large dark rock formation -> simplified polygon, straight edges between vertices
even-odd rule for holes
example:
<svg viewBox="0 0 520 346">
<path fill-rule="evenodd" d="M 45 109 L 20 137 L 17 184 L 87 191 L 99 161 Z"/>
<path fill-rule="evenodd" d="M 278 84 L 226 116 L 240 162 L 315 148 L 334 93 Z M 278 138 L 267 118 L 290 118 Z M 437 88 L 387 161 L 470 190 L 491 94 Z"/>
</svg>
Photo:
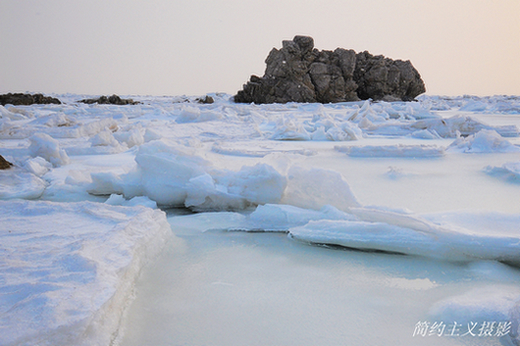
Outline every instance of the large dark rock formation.
<svg viewBox="0 0 520 346">
<path fill-rule="evenodd" d="M 43 104 L 61 104 L 60 100 L 56 98 L 45 96 L 41 94 L 8 93 L 9 94 L 0 95 L 0 104 L 4 106 L 8 104 L 15 105 L 22 105 Z"/>
<path fill-rule="evenodd" d="M 357 53 L 355 51 L 338 48 L 333 51 L 320 51 L 314 48 L 314 42 L 311 37 L 303 36 L 295 36 L 292 41 L 283 41 L 283 47 L 279 50 L 273 47 L 266 60 L 266 69 L 263 77 L 251 76 L 250 80 L 234 97 L 235 102 L 246 103 L 253 103 L 319 102 L 323 103 L 353 101 L 364 99 L 395 101 L 399 100 L 410 101 L 420 94 L 425 92 L 425 86 L 418 72 L 409 61 L 394 60 L 380 56 L 373 56 L 367 52 Z"/>
<path fill-rule="evenodd" d="M 113 94 L 115 95 L 109 96 L 102 96 L 98 98 L 94 99 L 84 99 L 77 102 L 79 102 L 88 104 L 92 104 L 96 103 L 101 104 L 125 105 L 133 105 L 140 104 L 140 102 L 134 101 L 131 99 L 122 99 L 117 95 Z"/>
</svg>

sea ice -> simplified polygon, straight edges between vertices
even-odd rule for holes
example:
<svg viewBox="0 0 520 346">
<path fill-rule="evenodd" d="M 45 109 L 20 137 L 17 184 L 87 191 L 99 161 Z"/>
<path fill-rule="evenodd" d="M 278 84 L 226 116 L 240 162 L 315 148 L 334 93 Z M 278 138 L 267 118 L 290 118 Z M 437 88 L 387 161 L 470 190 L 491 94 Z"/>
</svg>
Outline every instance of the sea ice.
<svg viewBox="0 0 520 346">
<path fill-rule="evenodd" d="M 330 170 L 314 168 L 312 169 L 307 169 L 296 166 L 289 168 L 287 187 L 282 198 L 281 203 L 307 209 L 319 210 L 327 205 L 331 205 L 343 211 L 347 211 L 349 208 L 359 206 L 358 202 L 351 190 L 348 184 L 339 173 Z"/>
<path fill-rule="evenodd" d="M 30 154 L 34 157 L 39 156 L 52 163 L 55 167 L 58 166 L 64 165 L 70 162 L 70 160 L 65 150 L 61 149 L 58 141 L 53 138 L 47 134 L 43 133 L 37 133 L 30 137 L 30 143 L 29 150 Z"/>
<path fill-rule="evenodd" d="M 26 160 L 24 164 L 24 168 L 28 171 L 40 177 L 47 173 L 48 172 L 52 169 L 52 164 L 43 158 L 39 156 L 37 157 Z"/>
<path fill-rule="evenodd" d="M 126 131 L 118 131 L 114 133 L 114 137 L 120 142 L 118 143 L 124 144 L 127 148 L 131 148 L 143 144 L 145 141 L 142 132 L 144 132 L 139 125 L 133 127 Z"/>
<path fill-rule="evenodd" d="M 340 245 L 345 247 L 369 250 L 376 250 L 437 258 L 438 259 L 456 261 L 494 260 L 520 265 L 520 237 L 517 227 L 511 228 L 510 219 L 515 220 L 514 225 L 520 224 L 520 215 L 514 215 L 498 217 L 494 213 L 484 214 L 480 213 L 477 217 L 467 214 L 459 219 L 451 217 L 451 222 L 446 222 L 447 218 L 442 214 L 431 216 L 427 219 L 423 217 L 369 208 L 352 208 L 351 212 L 360 221 L 342 220 L 329 220 L 311 221 L 303 226 L 291 228 L 288 232 L 292 238 L 315 243 Z M 474 220 L 479 220 L 481 224 L 490 226 L 487 228 L 476 228 Z"/>
<path fill-rule="evenodd" d="M 304 141 L 311 140 L 311 136 L 305 129 L 302 124 L 292 117 L 282 117 L 274 124 L 274 128 L 270 137 L 270 139 L 277 140 L 302 140 Z"/>
<path fill-rule="evenodd" d="M 281 199 L 287 185 L 286 178 L 279 173 L 270 165 L 259 163 L 253 166 L 243 166 L 239 171 L 235 172 L 224 170 L 214 170 L 212 174 L 215 184 L 214 186 L 208 185 L 208 189 L 203 188 L 202 190 L 195 191 L 192 185 L 188 192 L 188 197 L 193 193 L 198 194 L 200 199 L 200 192 L 207 194 L 206 199 L 210 198 L 208 207 L 204 202 L 199 204 L 191 204 L 198 209 L 227 209 L 225 201 L 220 202 L 212 198 L 211 195 L 216 192 L 225 193 L 227 197 L 237 196 L 244 199 L 246 203 L 244 207 L 238 209 L 242 209 L 250 204 L 256 205 L 270 203 L 278 203 Z"/>
<path fill-rule="evenodd" d="M 14 112 L 11 111 L 5 107 L 1 105 L 0 106 L 0 119 L 2 119 L 2 123 L 1 121 L 0 124 L 4 123 L 8 120 L 25 120 L 26 118 L 24 115 Z M 2 130 L 2 127 L 0 127 L 0 130 Z"/>
<path fill-rule="evenodd" d="M 30 172 L 18 167 L 14 167 L 7 170 L 0 170 L 0 200 L 17 199 L 37 199 L 42 195 L 48 184 L 38 176 Z"/>
<path fill-rule="evenodd" d="M 198 108 L 190 106 L 185 106 L 180 112 L 177 117 L 176 120 L 177 123 L 182 123 L 203 122 L 217 120 L 222 118 L 222 114 L 218 112 L 208 111 L 206 110 L 202 111 Z"/>
<path fill-rule="evenodd" d="M 421 158 L 436 157 L 440 157 L 445 155 L 445 148 L 434 145 L 410 145 L 396 144 L 398 145 L 378 146 L 351 146 L 347 147 L 335 146 L 336 151 L 347 153 L 347 155 L 354 157 L 417 157 Z"/>
<path fill-rule="evenodd" d="M 92 146 L 108 146 L 113 147 L 118 149 L 121 147 L 119 142 L 114 136 L 111 130 L 105 129 L 89 139 L 90 142 Z"/>
<path fill-rule="evenodd" d="M 468 153 L 481 153 L 504 152 L 520 152 L 520 146 L 513 145 L 494 130 L 480 130 L 480 131 L 466 138 L 459 136 L 446 150 Z"/>
<path fill-rule="evenodd" d="M 492 176 L 496 176 L 510 181 L 516 182 L 520 182 L 520 162 L 507 162 L 500 167 L 496 167 L 488 166 L 483 169 L 488 174 Z"/>
<path fill-rule="evenodd" d="M 61 203 L 13 200 L 0 202 L 0 248 L 2 255 L 0 259 L 0 344 L 8 345 L 109 345 L 113 339 L 124 311 L 133 293 L 133 286 L 141 268 L 158 254 L 171 234 L 164 212 L 142 207 L 114 207 L 99 203 L 84 202 L 76 203 Z"/>
<path fill-rule="evenodd" d="M 243 209 L 252 204 L 276 203 L 280 200 L 285 189 L 286 179 L 270 166 L 265 164 L 258 164 L 254 166 L 243 166 L 238 172 L 214 169 L 209 162 L 192 153 L 186 148 L 170 146 L 162 141 L 153 141 L 140 146 L 135 159 L 137 167 L 128 173 L 120 176 L 113 173 L 93 173 L 89 192 L 98 195 L 123 194 L 127 199 L 137 196 L 146 196 L 161 205 L 170 206 L 184 206 L 199 210 L 214 210 Z"/>
<path fill-rule="evenodd" d="M 265 205 L 259 205 L 254 212 L 249 215 L 244 221 L 243 229 L 249 231 L 253 230 L 289 232 L 291 228 L 304 225 L 314 220 L 320 220 L 324 219 L 333 220 L 356 220 L 355 216 L 341 211 L 332 206 L 326 205 L 319 210 L 314 210 L 304 209 L 289 205 L 276 204 L 267 204 Z"/>
<path fill-rule="evenodd" d="M 184 238 L 173 251 L 196 251 L 209 259 L 200 263 L 168 263 L 181 268 L 172 280 L 188 290 L 209 289 L 219 301 L 223 289 L 241 289 L 218 276 L 207 285 L 186 280 L 186 266 L 198 273 L 208 262 L 220 274 L 248 287 L 240 296 L 252 304 L 273 294 L 271 281 L 263 281 L 265 270 L 276 274 L 291 294 L 274 304 L 303 310 L 302 300 L 317 310 L 329 301 L 322 321 L 313 321 L 314 338 L 330 333 L 344 340 L 381 341 L 385 332 L 372 330 L 357 336 L 359 315 L 385 329 L 387 316 L 397 316 L 390 301 L 406 301 L 415 316 L 401 317 L 391 327 L 413 328 L 413 318 L 480 318 L 504 318 L 508 313 L 512 322 L 512 335 L 518 342 L 520 293 L 516 290 L 518 271 L 496 261 L 519 266 L 519 211 L 516 200 L 519 185 L 492 180 L 481 171 L 512 183 L 518 180 L 519 97 L 498 96 L 486 98 L 421 96 L 418 102 L 348 102 L 337 104 L 296 104 L 248 105 L 231 103 L 229 95 L 214 94 L 215 104 L 202 106 L 189 97 L 136 97 L 143 104 L 132 106 L 88 105 L 75 102 L 84 96 L 68 94 L 62 105 L 0 106 L 0 153 L 16 166 L 0 173 L 0 199 L 10 199 L 0 203 L 0 245 L 7 255 L 0 256 L 0 313 L 2 344 L 110 344 L 117 330 L 121 315 L 141 265 L 158 253 L 169 231 L 163 214 L 156 205 L 188 207 L 201 213 L 168 218 L 171 225 Z M 284 235 L 226 232 L 200 233 L 209 229 L 288 232 L 293 239 L 411 255 L 395 256 L 354 252 L 335 252 L 290 241 Z M 214 331 L 215 324 L 207 319 L 208 307 L 200 303 L 200 310 L 181 305 L 180 328 L 191 329 L 211 345 L 205 326 Z M 281 338 L 292 324 L 308 323 L 308 311 L 298 310 L 293 319 L 260 315 L 278 329 Z M 249 248 L 230 242 L 229 247 L 245 257 L 242 263 L 222 248 L 221 238 L 232 237 L 255 243 Z M 311 344 L 303 328 L 293 330 L 288 344 Z M 239 278 L 220 262 L 222 255 L 243 269 Z M 292 295 L 308 281 L 307 274 L 325 283 Z M 234 311 L 241 321 L 257 320 L 240 304 Z M 348 335 L 336 325 L 346 319 L 352 324 Z M 182 297 L 166 297 L 169 309 L 173 301 L 185 303 Z M 423 308 L 416 292 L 427 291 L 420 299 L 431 299 Z M 303 253 L 289 261 L 288 252 L 297 249 Z M 146 306 L 154 311 L 149 303 L 158 297 L 146 296 Z M 458 152 L 491 153 L 487 155 L 462 155 Z M 349 141 L 336 149 L 331 141 Z M 151 287 L 159 286 L 157 277 L 150 282 Z M 25 201 L 21 198 L 64 202 Z M 454 340 L 436 340 L 445 346 Z M 250 267 L 263 268 L 251 275 Z M 399 276 L 383 271 L 397 269 Z M 167 335 L 168 342 L 181 342 Z M 187 322 L 185 312 L 195 318 Z M 166 325 L 160 334 L 171 332 Z M 359 297 L 369 303 L 360 306 Z M 207 245 L 199 250 L 197 241 Z"/>
<path fill-rule="evenodd" d="M 461 295 L 446 298 L 434 304 L 430 309 L 429 313 L 432 320 L 456 321 L 462 325 L 470 323 L 480 323 L 488 321 L 502 322 L 511 322 L 511 314 L 520 296 L 520 288 L 514 285 L 491 285 L 472 290 Z M 478 334 L 478 329 L 475 329 L 475 333 Z"/>
<path fill-rule="evenodd" d="M 437 132 L 433 129 L 429 130 L 425 129 L 424 130 L 420 130 L 412 132 L 410 135 L 410 136 L 414 138 L 427 139 L 437 139 L 441 138 Z"/>
<path fill-rule="evenodd" d="M 478 121 L 469 116 L 457 115 L 446 119 L 430 119 L 420 120 L 408 126 L 413 130 L 426 130 L 433 131 L 441 137 L 446 138 L 456 138 L 460 134 L 464 136 L 472 135 L 482 130 L 493 130 L 502 136 L 507 137 L 518 137 L 520 134 L 519 130 L 515 125 L 501 126 L 491 126 Z"/>
<path fill-rule="evenodd" d="M 135 197 L 131 199 L 127 200 L 121 195 L 113 194 L 105 201 L 105 205 L 106 204 L 117 206 L 131 206 L 129 207 L 138 206 L 144 206 L 153 209 L 157 209 L 157 203 L 149 199 L 148 197 L 144 196 Z"/>
</svg>

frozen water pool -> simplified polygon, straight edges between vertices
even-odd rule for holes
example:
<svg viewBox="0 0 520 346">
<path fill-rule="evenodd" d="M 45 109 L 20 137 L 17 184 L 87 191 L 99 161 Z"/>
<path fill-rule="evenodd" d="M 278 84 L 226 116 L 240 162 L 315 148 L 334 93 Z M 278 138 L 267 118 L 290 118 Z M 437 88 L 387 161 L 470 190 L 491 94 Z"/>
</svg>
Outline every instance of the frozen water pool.
<svg viewBox="0 0 520 346">
<path fill-rule="evenodd" d="M 443 321 L 448 324 L 455 322 L 447 317 L 433 317 L 430 311 L 439 301 L 480 289 L 484 292 L 476 304 L 489 298 L 489 288 L 498 294 L 518 290 L 520 271 L 495 262 L 471 263 L 449 263 L 409 256 L 349 251 L 319 247 L 291 240 L 284 234 L 213 231 L 203 232 L 195 226 L 189 229 L 173 228 L 178 235 L 158 261 L 144 272 L 137 285 L 137 296 L 128 313 L 121 345 L 377 345 L 500 345 L 500 339 L 495 337 L 419 335 L 413 336 L 416 324 L 421 321 Z"/>
</svg>

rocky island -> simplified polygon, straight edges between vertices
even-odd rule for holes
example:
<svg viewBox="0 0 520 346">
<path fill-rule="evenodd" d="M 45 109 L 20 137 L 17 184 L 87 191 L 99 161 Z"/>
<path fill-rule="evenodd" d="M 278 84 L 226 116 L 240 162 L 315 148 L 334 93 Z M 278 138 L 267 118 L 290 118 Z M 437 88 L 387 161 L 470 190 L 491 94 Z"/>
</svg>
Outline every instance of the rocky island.
<svg viewBox="0 0 520 346">
<path fill-rule="evenodd" d="M 364 100 L 368 99 L 390 101 L 412 101 L 417 96 L 425 92 L 425 85 L 419 73 L 413 66 L 410 61 L 394 60 L 380 55 L 374 56 L 367 52 L 357 53 L 353 50 L 338 48 L 333 51 L 315 49 L 313 37 L 303 36 L 295 36 L 292 40 L 282 41 L 283 47 L 279 49 L 273 48 L 266 59 L 266 69 L 263 77 L 251 76 L 250 80 L 234 97 L 234 101 L 238 103 L 269 103 L 310 102 L 331 103 Z"/>
</svg>

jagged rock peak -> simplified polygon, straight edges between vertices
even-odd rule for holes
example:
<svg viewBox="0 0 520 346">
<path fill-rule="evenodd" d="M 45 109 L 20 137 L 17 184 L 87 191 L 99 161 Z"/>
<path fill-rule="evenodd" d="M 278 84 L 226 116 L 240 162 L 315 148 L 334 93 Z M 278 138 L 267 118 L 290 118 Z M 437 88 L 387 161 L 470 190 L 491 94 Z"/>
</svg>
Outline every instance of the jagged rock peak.
<svg viewBox="0 0 520 346">
<path fill-rule="evenodd" d="M 355 101 L 366 99 L 393 101 L 410 101 L 425 91 L 425 87 L 420 75 L 412 65 L 410 61 L 394 60 L 380 55 L 374 56 L 367 52 L 356 53 L 355 51 L 339 48 L 333 51 L 319 50 L 314 48 L 314 41 L 312 37 L 306 36 L 296 36 L 291 40 L 282 41 L 282 49 L 273 48 L 266 59 L 266 69 L 263 77 L 251 76 L 250 80 L 234 97 L 235 102 L 244 103 L 259 103 L 315 102 L 328 103 Z"/>
</svg>

